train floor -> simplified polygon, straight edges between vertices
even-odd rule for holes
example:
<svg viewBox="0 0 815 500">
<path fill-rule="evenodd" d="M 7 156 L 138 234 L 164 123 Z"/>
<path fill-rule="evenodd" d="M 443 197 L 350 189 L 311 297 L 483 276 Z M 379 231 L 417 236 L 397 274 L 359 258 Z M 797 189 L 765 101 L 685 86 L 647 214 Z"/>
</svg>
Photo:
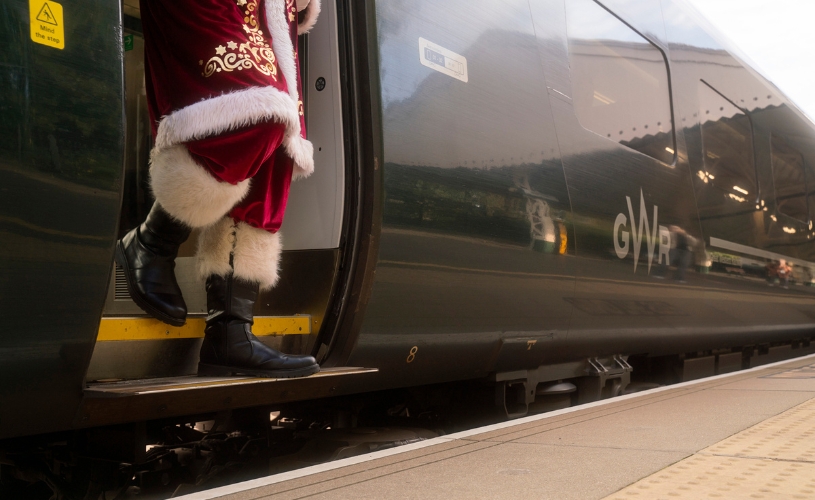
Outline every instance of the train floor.
<svg viewBox="0 0 815 500">
<path fill-rule="evenodd" d="M 674 385 L 435 438 L 430 440 L 184 496 L 183 500 L 336 499 L 516 499 L 757 498 L 815 498 L 815 354 L 735 373 Z"/>
</svg>

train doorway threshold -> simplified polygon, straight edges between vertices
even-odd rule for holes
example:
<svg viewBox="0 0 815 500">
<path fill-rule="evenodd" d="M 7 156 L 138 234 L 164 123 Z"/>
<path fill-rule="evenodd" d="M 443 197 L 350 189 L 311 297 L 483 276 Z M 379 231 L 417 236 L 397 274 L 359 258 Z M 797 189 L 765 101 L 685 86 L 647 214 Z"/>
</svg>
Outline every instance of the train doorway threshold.
<svg viewBox="0 0 815 500">
<path fill-rule="evenodd" d="M 279 404 L 301 400 L 344 395 L 359 383 L 356 379 L 376 373 L 379 369 L 356 367 L 323 368 L 318 374 L 299 378 L 267 378 L 243 376 L 221 377 L 200 377 L 193 375 L 175 377 L 109 382 L 96 382 L 87 384 L 75 425 L 82 427 L 114 424 L 116 418 L 126 414 L 129 421 L 139 421 L 215 412 L 225 410 Z"/>
</svg>

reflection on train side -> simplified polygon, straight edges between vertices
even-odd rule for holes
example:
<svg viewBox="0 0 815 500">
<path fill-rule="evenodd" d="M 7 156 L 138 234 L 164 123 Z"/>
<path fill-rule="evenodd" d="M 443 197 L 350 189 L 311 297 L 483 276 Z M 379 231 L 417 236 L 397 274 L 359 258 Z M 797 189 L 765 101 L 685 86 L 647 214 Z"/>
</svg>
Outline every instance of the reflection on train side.
<svg viewBox="0 0 815 500">
<path fill-rule="evenodd" d="M 664 55 L 656 46 L 592 0 L 572 0 L 566 3 L 567 30 L 575 112 L 580 123 L 586 129 L 648 155 L 667 164 L 672 164 L 676 147 L 673 134 L 667 67 Z"/>
</svg>

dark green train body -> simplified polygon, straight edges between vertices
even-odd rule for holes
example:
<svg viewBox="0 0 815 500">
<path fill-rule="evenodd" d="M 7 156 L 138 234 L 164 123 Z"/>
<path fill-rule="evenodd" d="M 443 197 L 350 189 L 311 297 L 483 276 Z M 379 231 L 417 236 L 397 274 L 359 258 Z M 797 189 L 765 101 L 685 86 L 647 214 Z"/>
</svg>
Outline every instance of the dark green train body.
<svg viewBox="0 0 815 500">
<path fill-rule="evenodd" d="M 533 394 L 506 403 L 509 415 L 524 414 L 539 383 L 573 380 L 582 402 L 622 391 L 638 367 L 673 359 L 688 378 L 724 372 L 809 351 L 815 331 L 815 197 L 815 127 L 792 103 L 698 22 L 679 1 L 631 3 L 614 0 L 516 0 L 496 2 L 324 1 L 322 19 L 300 47 L 309 135 L 315 146 L 316 175 L 293 186 L 284 232 L 282 283 L 258 302 L 256 328 L 270 346 L 319 357 L 323 375 L 291 381 L 196 380 L 194 376 L 204 309 L 202 288 L 191 271 L 195 237 L 181 250 L 177 273 L 192 313 L 188 327 L 173 330 L 150 320 L 129 299 L 113 261 L 114 241 L 142 219 L 152 201 L 147 185 L 150 130 L 144 99 L 142 41 L 137 3 L 88 0 L 63 3 L 64 49 L 32 41 L 29 2 L 12 0 L 0 7 L 0 325 L 0 464 L 4 445 L 40 435 L 203 415 L 256 406 L 264 408 L 346 394 L 474 379 L 490 380 L 507 399 L 518 386 Z"/>
</svg>

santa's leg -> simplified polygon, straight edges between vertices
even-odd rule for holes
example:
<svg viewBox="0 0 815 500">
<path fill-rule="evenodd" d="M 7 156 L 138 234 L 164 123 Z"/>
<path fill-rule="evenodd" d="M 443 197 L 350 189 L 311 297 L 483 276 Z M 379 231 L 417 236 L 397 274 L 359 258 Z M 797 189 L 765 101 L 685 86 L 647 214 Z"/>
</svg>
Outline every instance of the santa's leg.
<svg viewBox="0 0 815 500">
<path fill-rule="evenodd" d="M 285 355 L 263 344 L 252 332 L 253 317 L 252 310 L 260 289 L 271 289 L 278 281 L 282 242 L 278 231 L 282 223 L 292 172 L 292 161 L 281 147 L 256 171 L 249 193 L 228 215 L 202 231 L 199 240 L 197 259 L 199 275 L 206 280 L 208 314 L 199 365 L 199 375 L 225 375 L 239 373 L 273 377 L 297 377 L 310 375 L 319 371 L 319 366 L 313 356 Z"/>
<path fill-rule="evenodd" d="M 185 325 L 187 308 L 174 274 L 175 259 L 181 244 L 188 238 L 192 228 L 205 227 L 217 221 L 232 209 L 248 192 L 250 180 L 246 179 L 233 184 L 216 178 L 203 164 L 206 160 L 194 158 L 186 145 L 177 145 L 165 149 L 154 151 L 151 158 L 151 185 L 156 201 L 144 223 L 132 230 L 116 243 L 116 262 L 123 267 L 129 293 L 136 304 L 153 317 L 174 326 Z"/>
</svg>

